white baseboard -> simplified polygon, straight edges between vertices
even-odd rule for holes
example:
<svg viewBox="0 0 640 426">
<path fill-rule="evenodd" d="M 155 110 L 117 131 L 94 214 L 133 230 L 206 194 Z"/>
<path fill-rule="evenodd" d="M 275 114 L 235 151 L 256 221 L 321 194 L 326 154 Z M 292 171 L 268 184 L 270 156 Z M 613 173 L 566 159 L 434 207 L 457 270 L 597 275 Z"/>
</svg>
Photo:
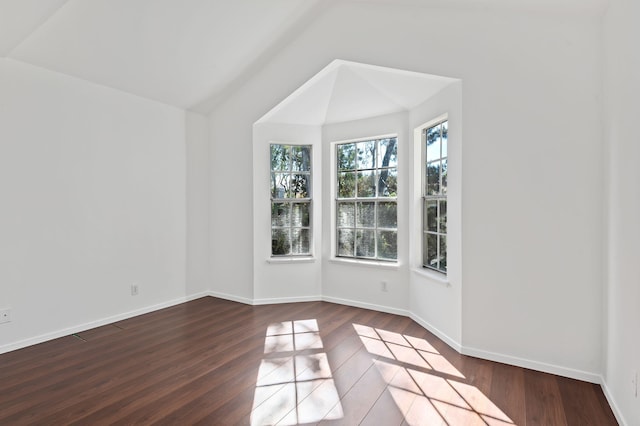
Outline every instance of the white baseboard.
<svg viewBox="0 0 640 426">
<path fill-rule="evenodd" d="M 286 303 L 309 302 L 321 301 L 323 297 L 319 296 L 305 296 L 301 297 L 293 297 L 273 298 L 257 299 L 253 299 L 253 305 L 264 305 Z"/>
<path fill-rule="evenodd" d="M 210 291 L 206 291 L 138 309 L 48 333 L 31 338 L 0 346 L 0 354 L 8 352 L 109 324 L 197 299 L 203 297 L 209 296 L 250 305 L 260 305 L 316 301 L 323 301 L 409 317 L 417 323 L 435 335 L 459 353 L 479 358 L 521 367 L 594 383 L 601 384 L 605 396 L 618 422 L 623 426 L 627 425 L 607 385 L 602 376 L 597 374 L 517 357 L 464 346 L 423 319 L 407 310 L 346 299 L 323 296 L 312 296 L 281 298 L 251 299 L 235 295 Z"/>
<path fill-rule="evenodd" d="M 205 293 L 210 296 L 255 306 L 285 303 L 324 301 L 339 304 L 367 309 L 404 316 L 410 316 L 408 311 L 380 305 L 372 304 L 346 299 L 337 298 L 318 295 L 314 296 L 299 296 L 274 298 L 252 299 L 229 294 L 211 291 Z"/>
<path fill-rule="evenodd" d="M 417 315 L 410 311 L 378 305 L 343 299 L 323 296 L 322 300 L 329 302 L 400 315 L 409 317 L 417 323 L 435 335 L 453 349 L 462 354 L 488 360 L 558 375 L 592 383 L 602 384 L 602 380 L 599 374 L 531 360 L 503 354 L 491 352 L 465 346 L 437 328 Z M 611 397 L 607 398 L 611 401 Z"/>
<path fill-rule="evenodd" d="M 575 379 L 593 383 L 600 384 L 601 379 L 599 374 L 574 369 L 518 357 L 487 351 L 466 346 L 463 345 L 461 353 L 465 355 L 525 368 Z"/>
<path fill-rule="evenodd" d="M 43 334 L 30 338 L 0 346 L 0 354 L 9 352 L 55 339 L 113 323 L 151 312 L 183 303 L 203 297 L 208 296 L 208 291 L 196 294 L 182 297 L 119 314 L 93 321 Z"/>
<path fill-rule="evenodd" d="M 437 328 L 433 326 L 428 322 L 411 312 L 410 313 L 410 318 L 412 319 L 421 326 L 436 336 L 443 341 L 449 346 L 455 350 L 459 353 L 462 353 L 462 348 L 461 344 Z"/>
<path fill-rule="evenodd" d="M 249 305 L 253 305 L 253 299 L 251 299 L 235 295 L 224 293 L 212 291 L 209 291 L 205 293 L 209 296 L 210 296 L 226 300 L 232 301 Z"/>
<path fill-rule="evenodd" d="M 628 424 L 625 419 L 622 413 L 615 402 L 615 400 L 612 395 L 603 376 L 600 376 L 600 384 L 606 399 L 610 406 L 614 415 L 620 426 L 627 426 Z"/>
<path fill-rule="evenodd" d="M 346 299 L 324 296 L 322 296 L 322 300 L 328 302 L 372 310 L 409 317 L 409 313 L 407 310 L 394 308 L 381 305 L 379 305 L 362 302 Z"/>
<path fill-rule="evenodd" d="M 58 338 L 66 336 L 109 324 L 183 303 L 203 297 L 209 296 L 232 301 L 249 305 L 264 305 L 282 303 L 289 303 L 304 302 L 326 300 L 335 303 L 375 310 L 399 315 L 408 316 L 406 311 L 370 304 L 357 302 L 343 299 L 329 298 L 324 298 L 321 296 L 312 296 L 277 298 L 257 299 L 252 299 L 230 294 L 212 291 L 205 291 L 199 293 L 175 299 L 92 321 L 75 326 L 66 328 L 43 334 L 30 338 L 7 344 L 0 346 L 0 354 L 9 352 Z"/>
</svg>

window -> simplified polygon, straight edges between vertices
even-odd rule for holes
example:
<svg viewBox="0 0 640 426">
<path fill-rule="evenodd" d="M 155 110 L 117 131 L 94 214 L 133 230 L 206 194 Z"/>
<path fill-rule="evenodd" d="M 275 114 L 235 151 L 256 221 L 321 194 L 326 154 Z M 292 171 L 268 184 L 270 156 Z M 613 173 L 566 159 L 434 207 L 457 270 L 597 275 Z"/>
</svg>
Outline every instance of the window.
<svg viewBox="0 0 640 426">
<path fill-rule="evenodd" d="M 393 261 L 397 260 L 397 137 L 387 137 L 378 139 L 336 144 L 337 175 L 336 184 L 336 256 L 341 257 L 360 258 L 376 260 Z"/>
<path fill-rule="evenodd" d="M 447 268 L 447 161 L 448 122 L 444 120 L 429 126 L 422 131 L 422 140 L 424 164 L 423 175 L 423 266 L 446 274 Z"/>
<path fill-rule="evenodd" d="M 271 168 L 270 178 L 271 196 L 271 216 L 272 256 L 309 256 L 311 252 L 311 145 L 293 145 L 271 144 L 270 148 Z"/>
</svg>

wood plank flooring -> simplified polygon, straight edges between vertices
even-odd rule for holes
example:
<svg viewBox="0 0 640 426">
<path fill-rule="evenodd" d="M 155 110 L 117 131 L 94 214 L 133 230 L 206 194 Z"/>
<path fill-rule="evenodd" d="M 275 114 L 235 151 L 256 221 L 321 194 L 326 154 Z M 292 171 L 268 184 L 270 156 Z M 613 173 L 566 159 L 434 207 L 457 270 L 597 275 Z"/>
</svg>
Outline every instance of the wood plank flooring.
<svg viewBox="0 0 640 426">
<path fill-rule="evenodd" d="M 252 306 L 208 297 L 9 353 L 0 355 L 0 425 L 97 425 L 104 424 L 245 425 L 304 424 L 351 425 L 585 425 L 617 425 L 600 386 L 461 355 L 408 318 L 323 302 Z"/>
</svg>

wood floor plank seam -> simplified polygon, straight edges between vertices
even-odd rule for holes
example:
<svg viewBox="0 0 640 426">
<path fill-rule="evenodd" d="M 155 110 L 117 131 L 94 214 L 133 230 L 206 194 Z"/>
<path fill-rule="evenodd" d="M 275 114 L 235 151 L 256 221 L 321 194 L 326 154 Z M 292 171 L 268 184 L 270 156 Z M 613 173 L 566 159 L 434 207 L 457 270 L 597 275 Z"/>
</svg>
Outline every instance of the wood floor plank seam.
<svg viewBox="0 0 640 426">
<path fill-rule="evenodd" d="M 208 348 L 203 348 L 199 349 L 210 353 L 207 354 L 206 358 L 201 358 L 199 362 L 208 365 L 209 361 L 217 359 L 220 351 L 224 349 L 223 347 L 219 347 L 211 351 L 208 351 Z M 198 369 L 198 367 L 196 359 L 188 364 L 190 368 Z M 190 377 L 191 382 L 196 379 L 202 375 L 200 374 L 196 374 Z M 164 366 L 160 365 L 157 370 L 150 371 L 150 373 L 155 373 L 162 370 Z M 170 379 L 177 374 L 180 374 L 180 371 L 175 371 L 171 377 L 167 377 L 166 381 Z M 143 391 L 148 388 L 152 388 L 155 384 L 151 384 L 146 388 L 138 389 L 138 391 Z M 128 383 L 135 380 L 135 377 L 124 384 L 123 383 L 123 387 L 126 387 Z M 194 353 L 190 350 L 186 350 L 185 354 L 191 355 Z M 240 340 L 236 345 L 242 344 L 245 340 Z M 250 335 L 244 334 L 244 338 L 250 338 Z M 223 334 L 224 338 L 228 338 L 228 335 L 224 335 Z M 194 346 L 194 350 L 198 347 Z M 103 398 L 102 402 L 106 401 Z"/>
<path fill-rule="evenodd" d="M 352 425 L 446 424 L 452 426 L 494 422 L 507 426 L 617 425 L 600 386 L 593 384 L 462 355 L 407 317 L 325 302 L 308 302 L 253 306 L 211 297 L 205 297 L 128 319 L 0 355 L 0 425 L 168 424 L 237 425 L 267 426 L 271 417 L 301 424 Z M 294 332 L 267 339 L 269 325 L 291 326 L 293 321 L 306 321 L 297 324 L 318 324 L 296 337 Z M 257 379 L 266 372 L 276 375 L 271 382 L 283 384 L 271 389 Z M 336 402 L 326 406 L 319 397 L 333 393 Z M 308 364 L 310 360 L 325 360 L 323 364 Z M 316 346 L 304 347 L 304 341 L 315 342 Z M 289 349 L 288 340 L 300 343 Z M 264 390 L 268 399 L 257 399 Z M 298 395 L 298 386 L 308 389 Z M 313 379 L 317 367 L 320 377 Z"/>
</svg>

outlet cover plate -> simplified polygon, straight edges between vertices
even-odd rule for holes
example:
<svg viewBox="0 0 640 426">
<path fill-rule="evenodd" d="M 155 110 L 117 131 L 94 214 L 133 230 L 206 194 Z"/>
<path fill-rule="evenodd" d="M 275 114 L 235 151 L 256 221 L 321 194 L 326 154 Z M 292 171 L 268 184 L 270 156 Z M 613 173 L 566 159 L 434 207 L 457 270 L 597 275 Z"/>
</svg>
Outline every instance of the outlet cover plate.
<svg viewBox="0 0 640 426">
<path fill-rule="evenodd" d="M 0 312 L 0 324 L 5 323 L 11 322 L 11 313 L 10 309 L 1 309 Z"/>
</svg>

